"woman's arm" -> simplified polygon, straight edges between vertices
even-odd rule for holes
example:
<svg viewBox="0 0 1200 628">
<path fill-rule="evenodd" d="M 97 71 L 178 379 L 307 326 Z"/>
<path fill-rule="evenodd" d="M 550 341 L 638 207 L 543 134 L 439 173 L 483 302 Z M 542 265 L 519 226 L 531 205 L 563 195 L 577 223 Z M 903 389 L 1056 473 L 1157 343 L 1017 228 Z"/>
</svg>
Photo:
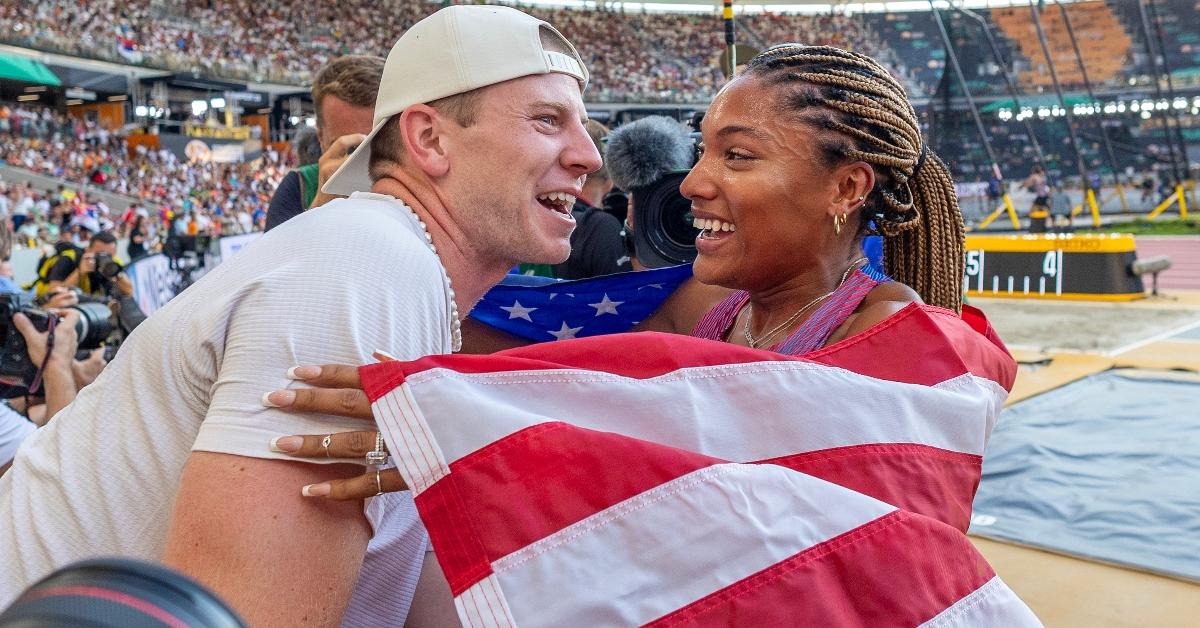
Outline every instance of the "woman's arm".
<svg viewBox="0 0 1200 628">
<path fill-rule="evenodd" d="M 692 276 L 684 282 L 651 316 L 634 327 L 631 331 L 656 331 L 689 335 L 705 314 L 731 294 L 733 290 L 719 286 L 705 285 Z"/>
<path fill-rule="evenodd" d="M 534 344 L 533 341 L 507 333 L 468 317 L 461 321 L 461 327 L 463 343 L 461 353 L 472 354 L 490 354 L 502 350 Z"/>
</svg>

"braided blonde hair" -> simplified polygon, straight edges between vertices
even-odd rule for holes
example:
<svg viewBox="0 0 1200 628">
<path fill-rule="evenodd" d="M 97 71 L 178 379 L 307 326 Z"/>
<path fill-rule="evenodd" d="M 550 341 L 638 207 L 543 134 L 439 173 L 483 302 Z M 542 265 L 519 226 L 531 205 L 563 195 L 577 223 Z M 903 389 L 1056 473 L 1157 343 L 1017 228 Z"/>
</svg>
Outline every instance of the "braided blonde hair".
<svg viewBox="0 0 1200 628">
<path fill-rule="evenodd" d="M 873 223 L 875 232 L 883 236 L 885 269 L 891 277 L 912 287 L 927 303 L 960 312 L 964 254 L 964 228 L 953 181 L 945 164 L 923 143 L 917 117 L 902 85 L 874 60 L 866 56 L 832 47 L 785 44 L 773 47 L 754 57 L 747 66 L 746 75 L 759 77 L 770 86 L 780 86 L 782 106 L 828 132 L 820 146 L 831 166 L 848 160 L 863 161 L 871 165 L 876 173 L 876 185 L 862 206 L 864 233 L 869 232 L 867 225 Z"/>
</svg>

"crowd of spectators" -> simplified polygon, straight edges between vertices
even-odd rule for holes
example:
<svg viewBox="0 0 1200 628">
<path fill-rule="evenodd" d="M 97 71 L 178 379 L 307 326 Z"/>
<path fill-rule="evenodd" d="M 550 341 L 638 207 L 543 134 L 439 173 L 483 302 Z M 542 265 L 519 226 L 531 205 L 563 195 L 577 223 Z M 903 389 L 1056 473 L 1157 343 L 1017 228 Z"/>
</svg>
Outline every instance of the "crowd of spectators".
<svg viewBox="0 0 1200 628">
<path fill-rule="evenodd" d="M 28 184 L 0 184 L 0 218 L 12 224 L 17 246 L 44 247 L 60 240 L 63 231 L 73 231 L 72 237 L 87 239 L 81 231 L 113 230 L 123 237 L 137 222 L 151 244 L 172 231 L 180 235 L 223 235 L 261 231 L 271 195 L 289 166 L 288 157 L 269 149 L 257 160 L 231 163 L 189 162 L 166 150 L 126 149 L 125 138 L 109 132 L 94 123 L 40 109 L 0 105 L 0 162 L 71 183 L 44 191 Z M 103 190 L 132 199 L 129 209 L 117 213 L 88 190 Z"/>
<path fill-rule="evenodd" d="M 117 0 L 47 0 L 40 2 L 0 2 L 0 38 L 8 43 L 82 56 L 253 81 L 309 86 L 313 73 L 332 58 L 344 54 L 385 55 L 403 30 L 444 4 L 422 0 L 342 0 L 336 3 L 318 3 L 295 0 L 190 0 L 178 3 L 128 2 Z M 723 82 L 718 60 L 724 47 L 723 23 L 717 14 L 648 13 L 618 10 L 580 10 L 521 7 L 555 25 L 572 41 L 581 42 L 581 53 L 593 72 L 589 98 L 601 102 L 707 103 Z M 862 19 L 840 15 L 747 14 L 739 17 L 742 41 L 758 47 L 788 41 L 836 45 L 895 62 L 882 41 L 872 36 Z"/>
</svg>

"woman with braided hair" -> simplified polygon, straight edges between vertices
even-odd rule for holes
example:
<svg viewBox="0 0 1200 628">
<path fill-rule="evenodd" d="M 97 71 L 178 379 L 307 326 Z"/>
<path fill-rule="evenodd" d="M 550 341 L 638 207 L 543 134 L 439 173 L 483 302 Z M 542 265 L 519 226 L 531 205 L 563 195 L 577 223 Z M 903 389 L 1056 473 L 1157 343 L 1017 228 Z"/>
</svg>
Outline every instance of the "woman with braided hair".
<svg viewBox="0 0 1200 628">
<path fill-rule="evenodd" d="M 692 276 L 637 331 L 672 332 L 792 355 L 884 380 L 957 386 L 962 378 L 987 380 L 981 388 L 954 387 L 957 395 L 986 390 L 962 413 L 935 418 L 919 413 L 898 420 L 910 398 L 899 387 L 846 402 L 868 410 L 854 418 L 798 412 L 795 421 L 810 433 L 786 441 L 798 455 L 781 464 L 966 532 L 978 478 L 979 459 L 1004 388 L 1011 388 L 1016 366 L 981 316 L 962 305 L 963 226 L 951 178 L 944 164 L 924 143 L 915 113 L 901 85 L 871 58 L 834 48 L 793 45 L 777 46 L 751 59 L 746 71 L 719 91 L 702 122 L 702 155 L 681 185 L 700 230 Z M 299 366 L 287 374 L 307 385 L 264 394 L 264 404 L 293 410 L 374 419 L 356 367 L 343 365 Z M 387 459 L 382 434 L 371 431 L 275 438 L 272 449 L 298 457 Z M 861 426 L 864 435 L 890 423 L 912 421 L 916 432 L 947 430 L 953 443 L 975 443 L 971 454 L 882 438 L 878 445 L 833 447 L 822 439 L 848 422 Z M 310 498 L 359 499 L 407 488 L 400 470 L 377 468 L 361 476 L 306 486 L 300 492 Z M 436 561 L 427 560 L 416 602 L 421 614 L 448 614 L 452 604 Z M 483 354 L 530 343 L 464 320 L 464 351 Z M 867 234 L 882 235 L 885 273 L 866 265 L 862 242 Z M 702 412 L 693 417 L 698 442 L 713 436 Z M 759 417 L 749 408 L 739 419 L 751 435 Z M 845 599 L 878 595 L 857 589 L 846 582 Z M 797 392 L 821 399 L 838 394 L 823 389 Z M 768 387 L 754 393 L 766 397 L 777 393 Z"/>
<path fill-rule="evenodd" d="M 788 44 L 771 48 L 751 60 L 745 73 L 720 92 L 704 120 L 704 154 L 680 189 L 692 200 L 695 215 L 705 229 L 696 243 L 700 254 L 693 268 L 699 281 L 739 289 L 704 316 L 693 335 L 801 355 L 866 329 L 916 301 L 960 312 L 963 253 L 963 226 L 952 181 L 945 166 L 922 140 L 916 115 L 901 85 L 871 58 L 831 47 Z M 862 238 L 871 232 L 883 235 L 885 268 L 891 279 L 862 266 Z"/>
<path fill-rule="evenodd" d="M 752 59 L 745 72 L 719 91 L 702 123 L 702 156 L 680 187 L 693 204 L 699 235 L 692 277 L 634 331 L 660 331 L 684 334 L 792 355 L 819 356 L 840 349 L 874 352 L 871 337 L 900 334 L 914 349 L 953 345 L 941 331 L 948 325 L 979 347 L 965 348 L 1011 386 L 1015 365 L 980 313 L 962 304 L 963 226 L 952 181 L 944 164 L 923 142 L 915 113 L 901 85 L 870 57 L 830 47 L 790 44 L 771 48 Z M 264 402 L 276 407 L 372 419 L 355 367 L 328 365 L 297 370 L 292 375 L 316 387 L 269 393 Z M 296 456 L 360 456 L 376 444 L 376 431 L 280 438 L 271 446 Z M 902 486 L 869 495 L 936 516 L 950 503 L 955 515 L 940 518 L 965 530 L 974 484 L 956 494 L 913 496 Z M 399 474 L 391 470 L 306 488 L 305 495 L 353 500 L 404 486 Z M 529 343 L 464 320 L 465 352 L 485 353 Z M 886 275 L 868 266 L 862 248 L 864 236 L 875 233 L 882 235 Z M 915 355 L 870 355 L 870 359 L 895 360 L 900 370 L 938 369 L 946 365 L 927 363 L 904 364 Z M 944 360 L 959 359 L 952 348 L 935 355 Z"/>
</svg>

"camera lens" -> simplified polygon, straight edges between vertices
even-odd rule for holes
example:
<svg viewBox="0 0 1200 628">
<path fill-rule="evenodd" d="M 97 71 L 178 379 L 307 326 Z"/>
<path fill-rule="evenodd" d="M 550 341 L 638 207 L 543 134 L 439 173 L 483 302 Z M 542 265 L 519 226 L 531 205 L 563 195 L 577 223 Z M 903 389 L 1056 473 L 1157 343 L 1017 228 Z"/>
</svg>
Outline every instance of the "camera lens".
<svg viewBox="0 0 1200 628">
<path fill-rule="evenodd" d="M 113 331 L 111 320 L 112 313 L 106 304 L 97 302 L 83 302 L 71 307 L 80 313 L 80 319 L 76 327 L 79 349 L 93 349 L 99 347 Z"/>
<path fill-rule="evenodd" d="M 666 201 L 662 215 L 662 230 L 664 238 L 676 247 L 693 247 L 698 233 L 693 224 L 694 218 L 691 207 L 691 202 L 677 193 L 674 197 Z"/>
<path fill-rule="evenodd" d="M 688 263 L 694 260 L 697 254 L 695 243 L 699 230 L 694 227 L 690 201 L 681 195 L 679 188 L 688 171 L 679 171 L 668 174 L 652 185 L 635 190 L 634 199 L 636 252 L 639 260 L 648 267 L 658 267 Z"/>
<path fill-rule="evenodd" d="M 52 574 L 30 588 L 0 615 L 0 628 L 55 628 L 67 626 L 90 626 L 101 628 L 167 626 L 190 626 L 212 628 L 240 628 L 244 625 L 234 612 L 211 592 L 189 579 L 164 567 L 144 562 L 117 558 L 106 558 L 74 563 Z"/>
</svg>

